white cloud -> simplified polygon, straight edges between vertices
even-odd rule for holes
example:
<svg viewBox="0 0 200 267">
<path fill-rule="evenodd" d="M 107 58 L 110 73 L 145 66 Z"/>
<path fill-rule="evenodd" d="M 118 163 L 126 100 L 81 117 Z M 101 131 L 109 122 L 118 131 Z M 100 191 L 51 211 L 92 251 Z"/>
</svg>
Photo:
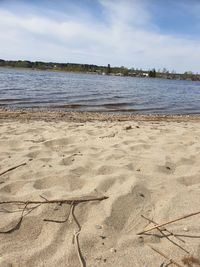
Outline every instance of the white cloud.
<svg viewBox="0 0 200 267">
<path fill-rule="evenodd" d="M 2 58 L 15 59 L 23 59 L 52 61 L 89 63 L 105 65 L 109 63 L 112 65 L 122 65 L 131 67 L 152 68 L 154 67 L 159 68 L 165 67 L 182 71 L 189 70 L 196 71 L 200 71 L 200 45 L 199 41 L 185 39 L 170 35 L 159 34 L 155 27 L 151 26 L 151 16 L 148 12 L 145 5 L 145 1 L 125 1 L 98 0 L 102 6 L 105 20 L 101 22 L 92 20 L 90 16 L 75 17 L 71 16 L 62 20 L 37 14 L 32 14 L 28 16 L 22 16 L 0 8 L 0 49 Z"/>
</svg>

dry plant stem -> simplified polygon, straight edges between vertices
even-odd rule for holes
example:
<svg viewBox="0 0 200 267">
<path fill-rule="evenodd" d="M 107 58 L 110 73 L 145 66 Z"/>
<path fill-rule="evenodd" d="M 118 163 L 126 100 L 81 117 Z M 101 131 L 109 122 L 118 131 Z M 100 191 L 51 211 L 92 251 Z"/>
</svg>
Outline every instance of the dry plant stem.
<svg viewBox="0 0 200 267">
<path fill-rule="evenodd" d="M 65 220 L 59 220 L 45 219 L 43 221 L 51 222 L 58 223 L 63 223 L 67 222 L 69 218 L 73 207 L 73 203 L 71 203 L 69 212 Z"/>
<path fill-rule="evenodd" d="M 184 248 L 172 240 L 166 235 L 162 232 L 166 230 L 167 229 L 163 230 L 161 230 L 158 226 L 157 229 L 161 234 L 163 237 L 164 237 L 173 244 L 178 247 L 182 250 L 188 254 L 189 254 L 191 253 Z M 149 219 L 142 215 L 140 215 L 151 222 L 153 222 L 153 221 Z M 155 222 L 154 224 L 156 224 Z"/>
<path fill-rule="evenodd" d="M 78 237 L 80 233 L 81 229 L 81 227 L 78 221 L 75 216 L 74 211 L 76 205 L 74 204 L 72 207 L 71 214 L 72 212 L 72 216 L 74 220 L 78 227 L 78 230 L 74 233 L 74 237 L 77 253 L 81 267 L 86 267 L 86 263 L 82 255 L 79 243 Z"/>
<path fill-rule="evenodd" d="M 173 236 L 180 241 L 184 243 L 185 243 L 185 240 L 182 239 L 172 232 L 165 228 L 161 230 L 159 227 L 156 229 L 158 229 L 162 232 L 165 231 L 169 233 L 169 234 Z M 159 224 L 152 220 L 148 218 L 143 215 L 140 216 L 152 223 L 156 225 L 154 226 L 158 226 L 159 225 Z"/>
<path fill-rule="evenodd" d="M 163 237 L 167 238 L 167 240 L 171 242 L 173 244 L 178 247 L 182 250 L 188 254 L 189 254 L 191 253 L 184 248 L 172 240 L 166 235 L 165 236 L 164 231 L 168 231 L 165 229 L 161 230 L 158 226 L 157 229 L 161 234 Z M 156 223 L 152 220 L 149 219 L 142 215 L 140 216 L 155 224 L 156 225 L 158 224 Z M 174 236 L 173 233 L 172 235 Z"/>
<path fill-rule="evenodd" d="M 27 203 L 30 204 L 51 204 L 56 203 L 65 204 L 69 204 L 74 203 L 75 205 L 81 203 L 93 201 L 100 201 L 104 200 L 108 198 L 107 196 L 104 196 L 100 197 L 85 197 L 70 199 L 55 199 L 51 200 L 37 201 L 38 200 L 32 201 L 24 201 L 20 200 L 6 201 L 0 201 L 0 205 L 5 204 L 22 204 L 22 205 Z"/>
<path fill-rule="evenodd" d="M 190 238 L 198 238 L 199 240 L 200 236 L 196 235 L 192 235 L 180 234 L 176 234 L 180 237 L 181 235 L 181 237 Z"/>
<path fill-rule="evenodd" d="M 22 166 L 27 165 L 27 163 L 24 163 L 20 164 L 16 166 L 10 168 L 0 173 L 0 177 L 1 176 L 6 173 L 17 168 Z"/>
<path fill-rule="evenodd" d="M 148 245 L 150 248 L 162 256 L 170 261 L 170 262 L 179 267 L 184 267 L 178 263 L 174 260 L 169 257 L 162 252 L 155 248 L 149 245 Z"/>
<path fill-rule="evenodd" d="M 35 206 L 30 208 L 29 210 L 28 208 L 26 215 L 25 213 L 24 217 L 28 215 L 30 213 L 35 209 L 36 209 L 42 205 L 40 204 L 39 204 Z"/>
<path fill-rule="evenodd" d="M 39 196 L 46 201 L 48 201 L 48 199 L 41 195 Z"/>
<path fill-rule="evenodd" d="M 43 204 L 50 204 L 54 203 L 63 204 L 71 204 L 70 209 L 70 211 L 66 219 L 63 221 L 46 220 L 44 221 L 61 222 L 66 222 L 71 214 L 75 222 L 78 227 L 78 229 L 74 234 L 73 238 L 74 237 L 77 253 L 81 267 L 86 267 L 86 263 L 82 255 L 79 243 L 78 237 L 80 233 L 81 229 L 81 227 L 74 213 L 75 206 L 81 203 L 83 203 L 91 201 L 101 201 L 106 199 L 109 198 L 105 196 L 99 197 L 84 197 L 73 199 L 64 199 L 48 200 L 44 197 L 40 196 L 45 201 L 20 201 L 22 200 L 16 201 L 1 201 L 0 204 L 9 204 L 20 205 L 24 205 L 21 216 L 18 222 L 15 226 L 10 229 L 6 231 L 1 231 L 0 233 L 4 233 L 4 234 L 13 232 L 14 230 L 19 229 L 20 226 L 24 217 L 28 214 L 34 209 L 35 209 Z M 29 211 L 24 215 L 24 211 L 25 212 L 28 205 L 33 205 L 37 205 L 31 208 L 33 209 L 27 210 Z"/>
<path fill-rule="evenodd" d="M 11 228 L 11 229 L 3 231 L 0 231 L 0 234 L 8 234 L 13 232 L 14 230 L 19 229 L 20 226 L 25 215 L 24 214 L 25 211 L 28 205 L 28 203 L 26 203 L 23 209 L 19 220 L 16 225 Z"/>
<path fill-rule="evenodd" d="M 159 227 L 159 228 L 164 226 L 167 225 L 168 225 L 175 222 L 185 219 L 189 217 L 194 216 L 200 214 L 200 211 L 197 212 L 193 213 L 192 213 L 181 217 L 167 222 L 157 225 L 148 229 L 138 233 L 138 235 L 140 235 L 144 233 L 148 232 L 155 229 Z"/>
</svg>

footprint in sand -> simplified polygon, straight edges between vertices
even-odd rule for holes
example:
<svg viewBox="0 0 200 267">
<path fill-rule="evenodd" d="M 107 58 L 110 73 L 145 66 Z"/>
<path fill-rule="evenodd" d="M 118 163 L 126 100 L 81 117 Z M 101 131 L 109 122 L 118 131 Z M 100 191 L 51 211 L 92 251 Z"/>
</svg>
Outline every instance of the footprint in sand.
<svg viewBox="0 0 200 267">
<path fill-rule="evenodd" d="M 137 184 L 137 185 L 133 186 L 129 193 L 126 194 L 118 197 L 113 203 L 111 208 L 111 212 L 109 216 L 106 218 L 105 223 L 107 225 L 113 229 L 117 231 L 123 231 L 128 232 L 132 230 L 130 229 L 136 228 L 141 229 L 141 220 L 138 219 L 139 214 L 143 213 L 144 214 L 148 213 L 151 209 L 150 202 L 151 204 L 150 197 L 150 192 L 148 189 L 141 185 Z"/>
<path fill-rule="evenodd" d="M 2 193 L 3 195 L 3 193 L 7 194 L 8 193 L 14 195 L 21 189 L 26 185 L 24 184 L 28 184 L 24 181 L 15 181 L 17 182 L 13 182 L 4 186 L 0 189 L 0 193 Z"/>
<path fill-rule="evenodd" d="M 61 147 L 64 147 L 70 144 L 70 145 L 74 143 L 74 138 L 70 138 L 71 137 L 67 138 L 63 138 L 50 140 L 44 142 L 43 145 L 49 148 L 54 149 Z"/>
</svg>

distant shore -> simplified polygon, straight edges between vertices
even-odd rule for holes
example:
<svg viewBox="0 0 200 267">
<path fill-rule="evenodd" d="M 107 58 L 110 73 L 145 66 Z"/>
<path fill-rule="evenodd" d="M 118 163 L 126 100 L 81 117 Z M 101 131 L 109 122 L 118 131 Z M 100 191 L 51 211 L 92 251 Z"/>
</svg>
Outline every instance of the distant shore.
<svg viewBox="0 0 200 267">
<path fill-rule="evenodd" d="M 183 80 L 196 81 L 200 81 L 200 74 L 196 73 L 196 74 L 191 71 L 187 71 L 183 73 L 177 73 L 174 71 L 170 71 L 164 68 L 157 70 L 155 68 L 149 69 L 128 68 L 123 66 L 119 67 L 108 64 L 107 66 L 102 66 L 91 64 L 68 63 L 46 62 L 36 61 L 34 62 L 26 60 L 6 60 L 0 59 L 0 67 L 22 69 L 52 71 L 57 72 L 61 71 L 62 72 L 73 72 L 91 74 L 104 75 L 128 77 L 151 78 L 157 78 L 175 80 Z"/>
</svg>

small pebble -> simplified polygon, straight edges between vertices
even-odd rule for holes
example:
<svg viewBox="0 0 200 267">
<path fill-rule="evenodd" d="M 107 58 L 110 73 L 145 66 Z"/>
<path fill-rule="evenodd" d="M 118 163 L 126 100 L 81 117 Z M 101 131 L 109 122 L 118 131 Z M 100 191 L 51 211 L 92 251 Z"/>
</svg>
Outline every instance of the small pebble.
<svg viewBox="0 0 200 267">
<path fill-rule="evenodd" d="M 189 231 L 188 227 L 184 227 L 183 229 L 186 233 L 187 232 Z"/>
<path fill-rule="evenodd" d="M 98 229 L 98 230 L 104 228 L 100 225 L 95 225 L 95 228 Z"/>
<path fill-rule="evenodd" d="M 106 236 L 99 236 L 103 239 L 106 239 Z"/>
<path fill-rule="evenodd" d="M 100 257 L 96 257 L 95 260 L 99 261 L 103 260 L 102 259 L 101 255 Z"/>
<path fill-rule="evenodd" d="M 128 126 L 127 127 L 126 125 L 125 130 L 129 130 L 133 128 L 132 127 L 131 125 Z"/>
<path fill-rule="evenodd" d="M 118 251 L 114 248 L 111 248 L 110 251 L 112 253 L 116 252 L 115 253 Z"/>
</svg>

